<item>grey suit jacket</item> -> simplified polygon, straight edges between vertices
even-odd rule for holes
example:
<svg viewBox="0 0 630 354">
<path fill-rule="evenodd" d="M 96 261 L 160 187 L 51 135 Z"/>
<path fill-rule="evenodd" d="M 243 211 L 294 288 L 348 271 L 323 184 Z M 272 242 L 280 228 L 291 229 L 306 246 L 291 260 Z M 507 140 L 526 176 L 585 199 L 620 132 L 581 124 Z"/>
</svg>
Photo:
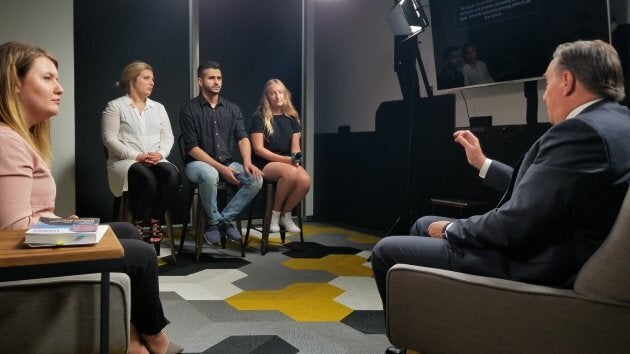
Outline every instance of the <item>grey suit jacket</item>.
<svg viewBox="0 0 630 354">
<path fill-rule="evenodd" d="M 463 254 L 462 263 L 457 265 L 460 271 L 555 286 L 570 286 L 577 271 L 602 242 L 611 228 L 619 209 L 630 179 L 630 110 L 614 102 L 600 101 L 590 106 L 577 116 L 554 125 L 526 153 L 520 165 L 515 167 L 510 184 L 500 206 L 486 213 L 453 223 L 448 230 L 448 240 L 452 247 Z"/>
</svg>

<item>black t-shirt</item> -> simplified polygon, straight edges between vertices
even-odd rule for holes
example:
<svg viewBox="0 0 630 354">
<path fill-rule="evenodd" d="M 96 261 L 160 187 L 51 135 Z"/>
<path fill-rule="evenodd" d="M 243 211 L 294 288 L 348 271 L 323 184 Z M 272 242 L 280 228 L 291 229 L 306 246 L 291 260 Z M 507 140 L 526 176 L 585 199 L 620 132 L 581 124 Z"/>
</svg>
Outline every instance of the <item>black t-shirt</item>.
<svg viewBox="0 0 630 354">
<path fill-rule="evenodd" d="M 300 132 L 300 126 L 296 119 L 285 115 L 274 115 L 271 120 L 271 122 L 273 129 L 273 135 L 269 136 L 264 127 L 263 117 L 261 112 L 256 112 L 253 116 L 251 121 L 249 133 L 263 133 L 264 137 L 264 147 L 270 151 L 277 154 L 287 156 L 291 155 L 291 146 L 293 134 Z M 268 161 L 259 157 L 254 153 L 252 157 L 252 162 L 260 168 L 270 161 Z"/>
</svg>

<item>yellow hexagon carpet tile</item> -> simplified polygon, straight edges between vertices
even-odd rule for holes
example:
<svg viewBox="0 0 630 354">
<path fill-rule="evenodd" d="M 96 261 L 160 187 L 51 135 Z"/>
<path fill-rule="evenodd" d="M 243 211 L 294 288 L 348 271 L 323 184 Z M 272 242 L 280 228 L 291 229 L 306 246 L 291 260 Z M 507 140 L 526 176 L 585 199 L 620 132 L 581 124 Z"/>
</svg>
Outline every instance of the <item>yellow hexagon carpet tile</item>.
<svg viewBox="0 0 630 354">
<path fill-rule="evenodd" d="M 282 264 L 291 269 L 307 270 L 322 270 L 340 276 L 372 276 L 373 274 L 371 268 L 365 266 L 366 259 L 362 257 L 354 255 L 332 254 L 316 259 L 307 258 L 303 259 L 292 259 L 282 262 Z"/>
<path fill-rule="evenodd" d="M 340 321 L 353 311 L 352 309 L 339 303 L 333 299 L 340 295 L 345 291 L 332 285 L 324 283 L 295 283 L 280 290 L 266 291 L 245 291 L 224 300 L 230 305 L 239 310 L 277 310 L 292 318 L 293 320 L 301 322 L 330 322 Z"/>
</svg>

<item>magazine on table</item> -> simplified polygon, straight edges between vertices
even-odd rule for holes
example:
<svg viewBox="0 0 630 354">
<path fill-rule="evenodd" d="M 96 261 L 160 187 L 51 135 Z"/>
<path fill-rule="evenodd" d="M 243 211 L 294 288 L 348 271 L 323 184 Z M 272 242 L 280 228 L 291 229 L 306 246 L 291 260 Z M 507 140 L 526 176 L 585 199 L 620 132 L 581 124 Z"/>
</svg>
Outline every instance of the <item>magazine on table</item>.
<svg viewBox="0 0 630 354">
<path fill-rule="evenodd" d="M 101 219 L 92 217 L 74 218 L 55 218 L 41 217 L 25 234 L 25 243 L 30 247 L 47 247 L 62 246 L 85 245 L 95 244 L 99 242 L 107 229 L 107 225 L 99 225 Z"/>
</svg>

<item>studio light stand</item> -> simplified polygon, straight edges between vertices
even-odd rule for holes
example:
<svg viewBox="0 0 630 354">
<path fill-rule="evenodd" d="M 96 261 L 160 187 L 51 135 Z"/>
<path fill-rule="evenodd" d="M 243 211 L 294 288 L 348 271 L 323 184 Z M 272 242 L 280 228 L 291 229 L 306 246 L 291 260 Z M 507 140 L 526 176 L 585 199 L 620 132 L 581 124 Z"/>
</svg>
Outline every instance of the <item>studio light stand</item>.
<svg viewBox="0 0 630 354">
<path fill-rule="evenodd" d="M 428 97 L 432 97 L 433 93 L 428 81 L 418 44 L 417 36 L 429 26 L 428 18 L 418 0 L 395 1 L 394 7 L 390 11 L 387 18 L 391 30 L 395 37 L 395 68 L 403 96 L 403 101 L 408 108 L 408 131 L 406 151 L 407 154 L 405 192 L 403 209 L 401 213 L 388 230 L 384 236 L 389 236 L 400 224 L 405 222 L 409 224 L 413 222 L 414 212 L 411 203 L 412 193 L 412 154 L 415 129 L 414 125 L 414 109 L 421 96 L 416 65 L 417 64 L 420 70 L 425 90 Z"/>
</svg>

